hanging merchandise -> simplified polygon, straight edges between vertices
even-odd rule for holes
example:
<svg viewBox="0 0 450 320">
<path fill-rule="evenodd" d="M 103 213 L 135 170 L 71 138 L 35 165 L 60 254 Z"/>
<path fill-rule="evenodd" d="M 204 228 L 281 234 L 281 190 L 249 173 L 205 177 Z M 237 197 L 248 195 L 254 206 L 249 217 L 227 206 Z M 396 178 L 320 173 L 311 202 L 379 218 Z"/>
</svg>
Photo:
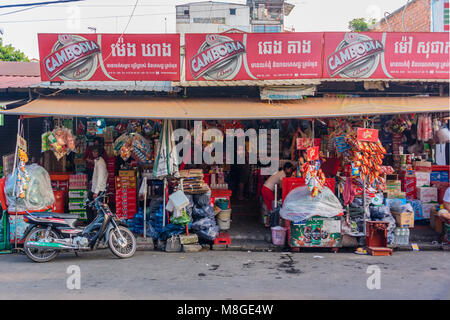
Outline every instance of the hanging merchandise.
<svg viewBox="0 0 450 320">
<path fill-rule="evenodd" d="M 375 142 L 362 141 L 358 141 L 358 140 L 355 134 L 347 135 L 347 143 L 351 146 L 350 157 L 351 162 L 353 166 L 359 169 L 359 175 L 363 181 L 367 178 L 370 185 L 374 183 L 377 177 L 379 176 L 383 159 L 386 152 L 379 139 Z"/>
<path fill-rule="evenodd" d="M 84 135 L 85 133 L 86 128 L 84 124 L 82 124 L 84 123 L 80 121 L 78 124 L 77 131 L 77 135 Z"/>
<path fill-rule="evenodd" d="M 116 155 L 120 155 L 123 160 L 126 161 L 131 157 L 132 157 L 140 163 L 145 164 L 151 163 L 151 156 L 152 158 L 151 148 L 149 142 L 143 137 L 139 134 L 135 133 L 123 133 L 114 143 L 114 151 Z"/>
<path fill-rule="evenodd" d="M 432 137 L 432 124 L 431 117 L 427 115 L 420 115 L 418 116 L 417 127 L 417 136 L 418 140 L 423 141 L 427 141 L 431 139 Z"/>
<path fill-rule="evenodd" d="M 42 141 L 42 146 L 49 149 L 53 151 L 55 155 L 58 160 L 60 159 L 71 151 L 75 151 L 76 147 L 75 138 L 70 130 L 66 128 L 62 127 L 58 127 L 48 134 L 43 134 L 43 139 L 46 138 L 47 140 L 46 142 Z"/>
<path fill-rule="evenodd" d="M 17 187 L 16 194 L 20 199 L 24 199 L 26 195 L 26 193 L 28 189 L 28 184 L 30 180 L 30 178 L 26 169 L 26 164 L 28 161 L 28 157 L 27 153 L 19 148 L 18 150 L 19 160 L 17 172 Z"/>
<path fill-rule="evenodd" d="M 307 161 L 303 166 L 303 172 L 305 179 L 305 183 L 308 187 L 311 193 L 311 197 L 316 197 L 320 193 L 321 193 L 325 184 L 325 176 L 320 168 L 321 160 L 316 160 L 311 163 Z"/>
<path fill-rule="evenodd" d="M 49 150 L 50 150 L 49 139 L 49 135 L 52 133 L 50 132 L 46 132 L 42 134 L 41 139 L 41 152 L 45 152 Z"/>
</svg>

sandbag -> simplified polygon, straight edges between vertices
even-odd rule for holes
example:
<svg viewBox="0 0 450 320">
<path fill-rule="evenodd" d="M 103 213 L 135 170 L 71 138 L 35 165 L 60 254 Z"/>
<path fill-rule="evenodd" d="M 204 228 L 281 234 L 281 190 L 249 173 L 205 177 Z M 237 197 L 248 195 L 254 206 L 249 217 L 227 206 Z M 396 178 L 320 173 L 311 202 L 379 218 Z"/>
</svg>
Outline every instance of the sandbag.
<svg viewBox="0 0 450 320">
<path fill-rule="evenodd" d="M 24 166 L 30 178 L 30 179 L 27 183 L 28 187 L 25 191 L 25 198 L 17 198 L 17 204 L 16 201 L 16 195 L 13 193 L 17 178 L 17 168 L 14 173 L 7 176 L 4 190 L 7 198 L 8 212 L 40 211 L 48 209 L 53 205 L 55 201 L 54 194 L 52 189 L 50 177 L 47 171 L 42 167 L 36 164 Z"/>
<path fill-rule="evenodd" d="M 336 216 L 343 212 L 342 205 L 338 199 L 328 187 L 324 187 L 321 193 L 314 197 L 311 197 L 311 191 L 305 186 L 294 188 L 286 197 L 282 207 L 280 210 L 280 214 L 283 219 L 289 220 L 295 222 L 299 222 L 308 219 L 313 216 L 332 217 Z"/>
</svg>

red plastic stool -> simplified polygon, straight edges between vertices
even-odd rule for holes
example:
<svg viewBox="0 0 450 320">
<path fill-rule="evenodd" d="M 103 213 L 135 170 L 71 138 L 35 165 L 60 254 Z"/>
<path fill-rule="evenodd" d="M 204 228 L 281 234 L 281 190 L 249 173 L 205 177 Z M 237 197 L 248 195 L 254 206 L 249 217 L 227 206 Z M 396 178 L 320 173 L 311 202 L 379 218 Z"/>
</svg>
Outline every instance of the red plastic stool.
<svg viewBox="0 0 450 320">
<path fill-rule="evenodd" d="M 230 235 L 226 232 L 220 232 L 218 236 L 214 240 L 214 245 L 227 245 L 231 244 L 231 239 Z"/>
</svg>

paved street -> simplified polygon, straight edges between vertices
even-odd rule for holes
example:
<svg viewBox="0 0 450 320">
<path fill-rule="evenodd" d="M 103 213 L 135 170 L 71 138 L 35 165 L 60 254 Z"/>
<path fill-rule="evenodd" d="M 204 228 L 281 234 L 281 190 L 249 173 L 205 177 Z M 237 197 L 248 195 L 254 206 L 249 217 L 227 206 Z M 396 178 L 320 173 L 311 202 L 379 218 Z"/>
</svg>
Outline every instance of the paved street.
<svg viewBox="0 0 450 320">
<path fill-rule="evenodd" d="M 450 253 L 441 251 L 427 252 L 395 252 L 393 257 L 358 256 L 352 253 L 318 253 L 232 252 L 210 251 L 188 254 L 138 251 L 133 259 L 117 260 L 108 250 L 85 253 L 78 258 L 73 254 L 63 254 L 52 262 L 44 264 L 31 263 L 25 255 L 0 255 L 0 299 L 82 299 L 286 299 L 450 299 Z M 68 290 L 66 285 L 67 269 L 71 265 L 79 265 L 81 272 L 81 289 Z M 369 276 L 366 272 L 369 265 L 377 265 L 381 271 L 381 289 L 368 290 L 366 283 Z"/>
</svg>

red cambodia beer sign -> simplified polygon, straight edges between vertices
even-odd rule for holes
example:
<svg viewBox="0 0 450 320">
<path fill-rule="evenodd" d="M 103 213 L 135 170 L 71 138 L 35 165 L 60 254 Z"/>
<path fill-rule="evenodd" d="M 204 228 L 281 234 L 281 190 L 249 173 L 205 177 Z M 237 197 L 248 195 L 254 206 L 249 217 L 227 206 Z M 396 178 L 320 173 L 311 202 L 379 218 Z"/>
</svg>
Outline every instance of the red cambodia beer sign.
<svg viewBox="0 0 450 320">
<path fill-rule="evenodd" d="M 324 34 L 324 59 L 323 78 L 369 78 L 422 79 L 448 79 L 450 75 L 449 70 L 449 51 L 450 45 L 448 33 L 380 33 L 376 32 L 360 33 L 347 33 L 337 32 Z"/>
<path fill-rule="evenodd" d="M 185 34 L 186 49 L 186 81 L 213 80 L 256 80 L 279 79 L 316 78 L 322 77 L 322 43 L 323 33 L 224 33 L 220 34 Z"/>
<path fill-rule="evenodd" d="M 180 77 L 180 38 L 178 34 L 52 34 L 38 34 L 40 58 L 41 76 L 42 81 L 63 81 L 80 80 L 103 81 L 178 81 Z"/>
</svg>

